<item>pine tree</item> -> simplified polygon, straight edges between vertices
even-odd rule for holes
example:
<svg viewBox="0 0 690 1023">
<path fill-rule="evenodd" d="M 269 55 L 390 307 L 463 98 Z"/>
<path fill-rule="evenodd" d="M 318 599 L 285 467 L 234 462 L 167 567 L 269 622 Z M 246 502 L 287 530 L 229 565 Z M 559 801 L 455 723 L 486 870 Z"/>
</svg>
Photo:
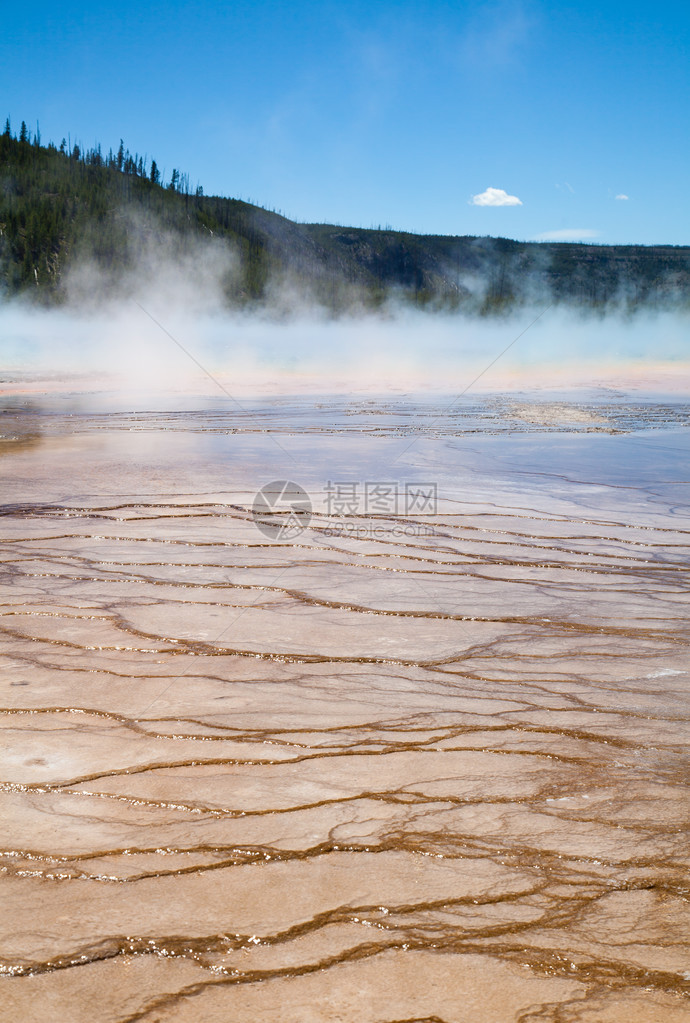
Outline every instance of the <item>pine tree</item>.
<svg viewBox="0 0 690 1023">
<path fill-rule="evenodd" d="M 117 155 L 117 168 L 120 172 L 123 170 L 124 158 L 124 148 L 123 141 L 124 140 L 120 139 L 120 143 Z"/>
<path fill-rule="evenodd" d="M 154 184 L 160 184 L 160 173 L 156 161 L 152 159 L 150 174 L 150 181 Z"/>
<path fill-rule="evenodd" d="M 29 141 L 28 130 L 25 121 L 22 121 L 20 127 L 19 142 L 25 143 Z"/>
</svg>

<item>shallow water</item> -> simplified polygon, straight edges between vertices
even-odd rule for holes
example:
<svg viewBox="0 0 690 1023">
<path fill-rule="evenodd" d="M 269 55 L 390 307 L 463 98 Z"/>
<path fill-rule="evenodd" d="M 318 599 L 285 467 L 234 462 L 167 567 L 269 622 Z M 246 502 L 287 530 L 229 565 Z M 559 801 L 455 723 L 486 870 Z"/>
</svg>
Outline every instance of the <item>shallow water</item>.
<svg viewBox="0 0 690 1023">
<path fill-rule="evenodd" d="M 552 401 L 495 397 L 445 412 L 444 405 L 281 401 L 239 410 L 223 407 L 137 413 L 54 400 L 49 407 L 10 401 L 0 419 L 2 582 L 3 833 L 2 1018 L 14 1021 L 256 1023 L 439 1021 L 443 1023 L 626 1023 L 688 1020 L 687 760 L 689 461 L 687 406 L 657 401 Z M 292 479 L 308 491 L 315 510 L 307 529 L 283 540 L 260 532 L 250 513 L 255 490 L 272 479 Z M 436 508 L 364 508 L 365 483 L 436 484 Z M 333 515 L 332 486 L 357 482 L 360 488 L 346 518 Z"/>
</svg>

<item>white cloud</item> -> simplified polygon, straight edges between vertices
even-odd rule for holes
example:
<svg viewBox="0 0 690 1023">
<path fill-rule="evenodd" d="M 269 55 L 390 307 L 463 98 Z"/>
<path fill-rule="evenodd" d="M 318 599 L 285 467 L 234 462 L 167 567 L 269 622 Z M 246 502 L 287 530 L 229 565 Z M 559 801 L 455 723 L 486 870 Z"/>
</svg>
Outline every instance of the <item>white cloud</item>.
<svg viewBox="0 0 690 1023">
<path fill-rule="evenodd" d="M 616 200 L 626 200 L 626 202 L 629 198 L 629 196 L 625 194 L 621 193 L 622 194 L 617 194 L 615 197 Z"/>
<path fill-rule="evenodd" d="M 469 204 L 477 206 L 513 206 L 522 205 L 521 200 L 516 196 L 509 195 L 505 190 L 491 187 L 488 187 L 484 192 L 473 196 Z"/>
<path fill-rule="evenodd" d="M 536 236 L 531 240 L 538 241 L 577 241 L 595 238 L 600 235 L 600 231 L 589 229 L 572 229 L 566 228 L 557 230 L 547 231 Z"/>
</svg>

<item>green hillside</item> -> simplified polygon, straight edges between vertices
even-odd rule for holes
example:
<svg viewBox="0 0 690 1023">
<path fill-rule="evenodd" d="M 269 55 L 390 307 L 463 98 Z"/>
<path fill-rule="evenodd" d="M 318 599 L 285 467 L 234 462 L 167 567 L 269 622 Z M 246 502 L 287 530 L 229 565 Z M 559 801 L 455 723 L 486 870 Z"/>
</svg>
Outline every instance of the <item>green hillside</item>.
<svg viewBox="0 0 690 1023">
<path fill-rule="evenodd" d="M 95 266 L 106 285 L 116 291 L 129 271 L 136 267 L 143 248 L 194 259 L 206 245 L 211 259 L 229 247 L 236 257 L 234 269 L 221 275 L 222 290 L 228 305 L 273 304 L 279 295 L 316 302 L 329 309 L 374 308 L 391 299 L 433 309 L 459 309 L 476 314 L 502 313 L 520 305 L 557 303 L 593 311 L 690 307 L 690 247 L 601 246 L 565 243 L 529 243 L 489 238 L 417 235 L 389 230 L 372 230 L 295 223 L 275 213 L 236 199 L 204 196 L 201 188 L 191 189 L 186 175 L 174 169 L 169 182 L 162 182 L 156 163 L 123 148 L 104 154 L 99 148 L 84 151 L 77 145 L 42 145 L 39 137 L 32 138 L 24 125 L 15 136 L 8 123 L 0 139 L 0 285 L 5 296 L 25 295 L 46 304 L 65 302 L 70 269 L 85 263 Z"/>
</svg>

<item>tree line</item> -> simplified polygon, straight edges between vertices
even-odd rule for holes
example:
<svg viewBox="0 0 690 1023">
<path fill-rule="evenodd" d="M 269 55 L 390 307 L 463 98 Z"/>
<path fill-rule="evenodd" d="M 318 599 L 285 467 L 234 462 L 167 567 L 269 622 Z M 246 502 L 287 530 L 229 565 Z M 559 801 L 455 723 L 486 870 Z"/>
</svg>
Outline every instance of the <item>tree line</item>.
<svg viewBox="0 0 690 1023">
<path fill-rule="evenodd" d="M 33 134 L 23 120 L 14 133 L 9 118 L 0 137 L 0 294 L 30 294 L 36 302 L 65 302 L 68 271 L 82 260 L 97 268 L 115 290 L 140 259 L 143 246 L 164 246 L 177 257 L 197 257 L 202 242 L 218 248 L 231 246 L 236 259 L 221 283 L 229 305 L 276 302 L 276 296 L 297 296 L 336 311 L 377 307 L 391 300 L 428 308 L 459 309 L 475 315 L 503 315 L 522 305 L 562 304 L 593 312 L 690 307 L 690 248 L 669 246 L 611 246 L 568 243 L 531 243 L 495 238 L 420 235 L 388 229 L 357 229 L 325 224 L 298 224 L 270 210 L 232 198 L 205 195 L 200 185 L 192 189 L 188 175 L 175 168 L 167 182 L 155 159 L 130 151 L 121 139 L 116 149 L 87 148 L 69 138 L 43 145 L 38 124 Z"/>
</svg>

